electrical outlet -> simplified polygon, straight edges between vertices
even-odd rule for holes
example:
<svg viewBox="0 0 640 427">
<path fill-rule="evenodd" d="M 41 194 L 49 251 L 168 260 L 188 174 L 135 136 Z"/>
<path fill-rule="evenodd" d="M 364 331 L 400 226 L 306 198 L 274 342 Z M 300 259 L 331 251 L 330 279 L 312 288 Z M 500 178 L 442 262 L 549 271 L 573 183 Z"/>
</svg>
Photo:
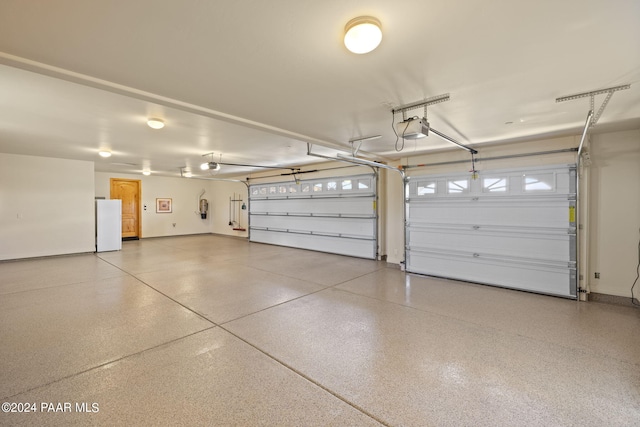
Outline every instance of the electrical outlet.
<svg viewBox="0 0 640 427">
<path fill-rule="evenodd" d="M 594 273 L 595 279 L 600 279 L 600 274 L 599 272 L 596 272 Z"/>
</svg>

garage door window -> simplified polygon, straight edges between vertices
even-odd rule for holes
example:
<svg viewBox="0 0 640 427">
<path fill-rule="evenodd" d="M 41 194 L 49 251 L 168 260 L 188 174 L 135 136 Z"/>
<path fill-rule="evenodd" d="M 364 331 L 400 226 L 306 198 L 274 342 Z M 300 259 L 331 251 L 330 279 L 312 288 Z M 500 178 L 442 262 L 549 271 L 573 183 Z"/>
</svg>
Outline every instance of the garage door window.
<svg viewBox="0 0 640 427">
<path fill-rule="evenodd" d="M 436 187 L 437 183 L 434 181 L 425 181 L 421 182 L 417 182 L 417 195 L 420 196 L 425 196 L 431 194 L 435 194 L 436 192 Z"/>
<path fill-rule="evenodd" d="M 369 179 L 359 179 L 358 182 L 358 190 L 366 190 L 371 188 L 371 180 Z"/>
<path fill-rule="evenodd" d="M 469 179 L 456 179 L 454 180 L 448 180 L 447 183 L 448 184 L 447 189 L 449 194 L 460 194 L 469 192 Z"/>
<path fill-rule="evenodd" d="M 507 179 L 503 177 L 500 178 L 492 177 L 490 178 L 483 178 L 483 192 L 489 192 L 487 193 L 496 192 L 507 192 Z"/>
<path fill-rule="evenodd" d="M 524 191 L 553 191 L 555 188 L 555 174 L 551 173 L 546 174 L 530 174 L 524 175 Z"/>
</svg>

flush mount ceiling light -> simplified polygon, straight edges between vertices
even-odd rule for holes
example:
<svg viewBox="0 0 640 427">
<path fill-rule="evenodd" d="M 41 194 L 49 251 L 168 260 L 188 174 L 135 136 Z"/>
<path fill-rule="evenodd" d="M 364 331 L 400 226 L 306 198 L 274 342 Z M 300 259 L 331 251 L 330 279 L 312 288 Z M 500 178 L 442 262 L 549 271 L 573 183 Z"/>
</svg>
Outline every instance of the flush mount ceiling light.
<svg viewBox="0 0 640 427">
<path fill-rule="evenodd" d="M 153 129 L 162 129 L 165 125 L 163 121 L 163 120 L 155 118 L 149 118 L 147 122 L 148 126 L 152 128 Z"/>
<path fill-rule="evenodd" d="M 100 150 L 98 154 L 102 157 L 107 158 L 111 156 L 113 154 L 110 151 L 106 150 Z"/>
<path fill-rule="evenodd" d="M 352 19 L 346 24 L 345 29 L 344 43 L 348 50 L 357 54 L 362 54 L 370 52 L 377 48 L 381 41 L 382 37 L 381 24 L 379 20 L 373 17 L 365 16 Z"/>
<path fill-rule="evenodd" d="M 141 173 L 146 176 L 147 176 L 151 175 L 151 171 L 147 170 L 145 170 Z"/>
</svg>

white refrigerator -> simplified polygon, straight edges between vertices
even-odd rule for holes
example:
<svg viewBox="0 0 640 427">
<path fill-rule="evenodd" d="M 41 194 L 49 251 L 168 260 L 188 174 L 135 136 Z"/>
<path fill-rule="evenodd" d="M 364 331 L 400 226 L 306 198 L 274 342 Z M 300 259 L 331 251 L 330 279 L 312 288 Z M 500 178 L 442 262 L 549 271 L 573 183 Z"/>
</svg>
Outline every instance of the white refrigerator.
<svg viewBox="0 0 640 427">
<path fill-rule="evenodd" d="M 96 200 L 96 251 L 100 252 L 121 250 L 122 246 L 122 223 L 121 219 L 122 213 L 122 200 Z"/>
</svg>

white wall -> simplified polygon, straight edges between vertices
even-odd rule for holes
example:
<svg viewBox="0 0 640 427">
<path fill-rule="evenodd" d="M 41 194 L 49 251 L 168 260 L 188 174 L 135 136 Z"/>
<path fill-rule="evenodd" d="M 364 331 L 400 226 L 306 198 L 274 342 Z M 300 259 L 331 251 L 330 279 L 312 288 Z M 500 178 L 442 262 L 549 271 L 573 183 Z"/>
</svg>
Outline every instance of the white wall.
<svg viewBox="0 0 640 427">
<path fill-rule="evenodd" d="M 229 225 L 229 198 L 233 197 L 233 193 L 240 194 L 243 200 L 247 201 L 247 188 L 243 183 L 223 181 L 203 180 L 196 179 L 150 176 L 95 172 L 95 196 L 110 199 L 110 178 L 119 178 L 141 180 L 142 204 L 147 206 L 142 211 L 142 238 L 208 233 L 213 233 L 241 237 L 247 237 L 249 232 L 234 231 Z M 172 198 L 172 213 L 157 213 L 155 208 L 156 198 Z M 209 200 L 209 210 L 207 218 L 203 220 L 197 212 L 198 208 L 198 198 L 204 189 L 205 193 L 202 198 Z M 241 212 L 242 216 L 242 225 L 247 228 L 247 210 Z"/>
<path fill-rule="evenodd" d="M 630 289 L 635 278 L 638 261 L 638 244 L 640 237 L 640 130 L 592 135 L 589 151 L 592 162 L 590 169 L 590 200 L 589 221 L 590 242 L 589 246 L 590 254 L 589 284 L 591 292 L 630 297 Z M 640 296 L 640 283 L 635 289 L 636 297 Z M 600 279 L 594 279 L 594 272 L 600 272 Z"/>
<path fill-rule="evenodd" d="M 0 259 L 4 260 L 95 251 L 94 170 L 93 162 L 58 159 L 0 153 Z"/>
<path fill-rule="evenodd" d="M 214 196 L 210 187 L 210 181 L 194 180 L 183 178 L 161 177 L 95 172 L 95 196 L 110 199 L 110 178 L 119 178 L 141 180 L 141 196 L 143 207 L 141 214 L 142 227 L 141 232 L 143 238 L 154 237 L 206 233 L 210 233 L 212 228 L 212 220 L 210 216 L 203 220 L 197 212 L 198 206 L 198 197 L 203 190 L 206 191 L 202 198 L 206 198 L 211 202 Z M 156 213 L 156 198 L 172 198 L 172 213 Z"/>
<path fill-rule="evenodd" d="M 404 183 L 400 173 L 388 170 L 386 174 L 385 190 L 386 200 L 384 204 L 386 211 L 384 215 L 384 223 L 386 234 L 386 247 L 380 251 L 387 255 L 387 263 L 398 264 L 404 261 L 405 232 L 404 215 L 403 209 L 404 209 L 403 191 Z"/>
<path fill-rule="evenodd" d="M 212 192 L 215 196 L 210 206 L 212 217 L 212 233 L 227 235 L 242 237 L 248 237 L 248 216 L 249 207 L 247 186 L 244 183 L 224 181 L 208 181 L 211 185 Z M 230 198 L 234 197 L 238 200 L 242 198 L 243 202 L 234 202 L 230 213 Z M 247 231 L 238 231 L 232 229 L 234 228 L 241 228 L 237 226 L 240 225 L 247 230 Z M 238 224 L 229 225 L 230 219 L 240 223 Z M 247 209 L 241 210 L 242 203 L 246 205 Z M 234 215 L 233 207 L 235 207 L 235 213 Z"/>
</svg>

